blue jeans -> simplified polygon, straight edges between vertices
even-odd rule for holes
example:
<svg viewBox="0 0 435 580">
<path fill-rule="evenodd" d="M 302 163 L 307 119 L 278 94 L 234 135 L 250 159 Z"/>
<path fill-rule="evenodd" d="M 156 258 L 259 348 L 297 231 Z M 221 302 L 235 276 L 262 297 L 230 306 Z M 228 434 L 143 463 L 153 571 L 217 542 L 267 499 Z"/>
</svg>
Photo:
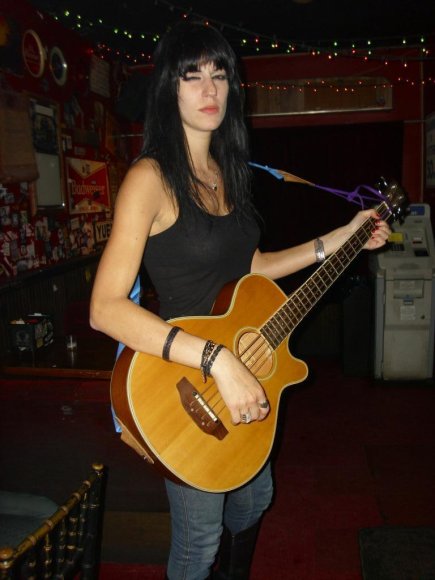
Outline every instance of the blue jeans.
<svg viewBox="0 0 435 580">
<path fill-rule="evenodd" d="M 273 493 L 273 484 L 269 462 L 262 471 L 251 482 L 240 488 L 227 493 L 211 493 L 202 491 L 165 480 L 171 514 L 172 539 L 167 571 L 170 580 L 202 580 L 208 577 L 219 547 L 223 524 L 234 534 L 249 528 L 258 521 L 271 502 Z"/>
</svg>

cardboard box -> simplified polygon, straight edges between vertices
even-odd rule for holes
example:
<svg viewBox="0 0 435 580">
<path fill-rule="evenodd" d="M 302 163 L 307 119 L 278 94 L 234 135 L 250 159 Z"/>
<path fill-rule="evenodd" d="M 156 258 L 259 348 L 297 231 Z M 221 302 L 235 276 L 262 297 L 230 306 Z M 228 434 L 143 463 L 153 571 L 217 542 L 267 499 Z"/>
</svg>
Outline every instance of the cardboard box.
<svg viewBox="0 0 435 580">
<path fill-rule="evenodd" d="M 37 349 L 48 345 L 53 342 L 53 325 L 49 315 L 39 313 L 35 313 L 26 316 L 20 319 L 11 321 L 9 325 L 12 347 L 21 351 L 25 350 L 33 351 Z"/>
</svg>

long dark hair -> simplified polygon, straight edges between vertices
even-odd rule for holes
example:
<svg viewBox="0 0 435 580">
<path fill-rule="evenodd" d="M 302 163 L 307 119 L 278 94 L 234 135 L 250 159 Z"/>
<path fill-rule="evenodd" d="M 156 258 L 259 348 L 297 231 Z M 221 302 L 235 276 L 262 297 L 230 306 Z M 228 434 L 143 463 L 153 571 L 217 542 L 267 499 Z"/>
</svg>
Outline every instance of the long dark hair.
<svg viewBox="0 0 435 580">
<path fill-rule="evenodd" d="M 160 42 L 154 55 L 154 68 L 148 87 L 143 146 L 140 157 L 148 157 L 157 161 L 166 187 L 175 198 L 181 215 L 195 204 L 203 207 L 190 160 L 190 155 L 178 108 L 178 89 L 180 80 L 189 71 L 198 70 L 199 65 L 212 64 L 217 68 L 225 70 L 228 77 L 229 87 L 226 114 L 220 126 L 213 133 L 210 146 L 210 152 L 220 169 L 225 188 L 227 207 L 233 210 L 240 216 L 251 210 L 251 174 L 248 163 L 249 155 L 247 132 L 243 116 L 243 95 L 234 52 L 227 41 L 215 28 L 199 22 L 182 21 L 167 32 Z"/>
</svg>

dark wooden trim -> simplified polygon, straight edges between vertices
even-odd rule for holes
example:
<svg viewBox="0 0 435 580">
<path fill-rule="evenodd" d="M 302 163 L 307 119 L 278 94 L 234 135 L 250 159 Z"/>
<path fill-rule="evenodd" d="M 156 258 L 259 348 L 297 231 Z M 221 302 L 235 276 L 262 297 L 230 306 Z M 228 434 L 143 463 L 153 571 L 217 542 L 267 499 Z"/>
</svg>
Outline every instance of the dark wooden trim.
<svg viewBox="0 0 435 580">
<path fill-rule="evenodd" d="M 53 344 L 40 348 L 33 352 L 27 351 L 23 352 L 11 351 L 5 353 L 0 361 L 0 372 L 6 375 L 11 375 L 39 377 L 91 379 L 99 379 L 110 380 L 116 356 L 117 342 L 100 333 L 95 333 L 95 336 L 85 337 L 78 337 L 78 344 L 77 351 L 72 352 L 67 350 L 64 337 L 59 337 L 55 339 Z"/>
<path fill-rule="evenodd" d="M 101 256 L 101 252 L 97 252 L 86 256 L 78 256 L 40 269 L 23 272 L 12 278 L 0 282 L 0 294 L 10 291 L 15 291 L 19 289 L 49 278 L 59 275 L 74 269 L 80 268 L 84 266 L 98 262 Z"/>
</svg>

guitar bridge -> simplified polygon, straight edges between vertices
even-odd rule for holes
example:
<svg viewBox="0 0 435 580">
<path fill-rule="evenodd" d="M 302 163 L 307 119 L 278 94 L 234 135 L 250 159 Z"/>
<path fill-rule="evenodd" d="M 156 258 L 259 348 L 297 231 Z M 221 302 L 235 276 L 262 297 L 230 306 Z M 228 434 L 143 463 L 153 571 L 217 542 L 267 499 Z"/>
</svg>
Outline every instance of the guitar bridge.
<svg viewBox="0 0 435 580">
<path fill-rule="evenodd" d="M 183 407 L 199 428 L 205 433 L 213 436 L 220 440 L 224 439 L 228 432 L 221 420 L 217 416 L 191 383 L 184 377 L 177 383 L 177 387 Z"/>
</svg>

